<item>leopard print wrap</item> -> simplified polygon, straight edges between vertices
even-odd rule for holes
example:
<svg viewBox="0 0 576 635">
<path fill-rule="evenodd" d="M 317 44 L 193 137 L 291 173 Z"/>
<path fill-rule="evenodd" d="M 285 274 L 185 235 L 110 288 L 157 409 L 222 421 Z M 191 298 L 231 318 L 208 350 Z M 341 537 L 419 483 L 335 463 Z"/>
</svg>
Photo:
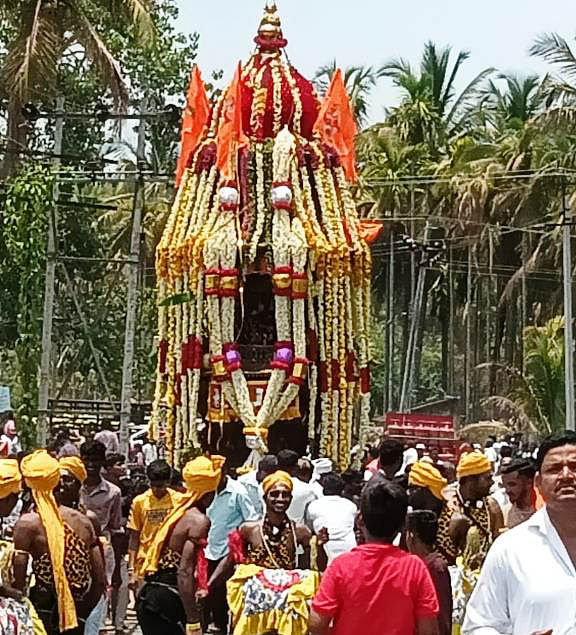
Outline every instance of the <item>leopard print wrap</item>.
<svg viewBox="0 0 576 635">
<path fill-rule="evenodd" d="M 181 555 L 169 547 L 165 549 L 158 563 L 158 570 L 166 571 L 167 570 L 176 570 L 180 567 Z"/>
<path fill-rule="evenodd" d="M 287 518 L 276 535 L 266 514 L 263 522 L 262 529 L 263 534 L 262 539 L 267 541 L 270 553 L 264 544 L 255 548 L 249 546 L 249 551 L 247 561 L 248 564 L 253 564 L 268 569 L 282 569 L 291 570 L 295 568 L 296 564 L 295 560 L 296 546 L 294 543 L 294 529 L 289 520 Z"/>
<path fill-rule="evenodd" d="M 64 568 L 73 598 L 80 601 L 89 590 L 92 583 L 90 557 L 86 544 L 73 530 L 70 526 L 64 524 L 65 541 L 64 546 Z M 49 553 L 45 553 L 33 562 L 33 569 L 37 586 L 47 590 L 54 590 L 53 569 Z"/>
<path fill-rule="evenodd" d="M 449 565 L 455 564 L 458 553 L 458 549 L 450 535 L 450 525 L 453 513 L 448 504 L 444 504 L 438 520 L 438 530 L 435 548 L 445 559 Z"/>
</svg>

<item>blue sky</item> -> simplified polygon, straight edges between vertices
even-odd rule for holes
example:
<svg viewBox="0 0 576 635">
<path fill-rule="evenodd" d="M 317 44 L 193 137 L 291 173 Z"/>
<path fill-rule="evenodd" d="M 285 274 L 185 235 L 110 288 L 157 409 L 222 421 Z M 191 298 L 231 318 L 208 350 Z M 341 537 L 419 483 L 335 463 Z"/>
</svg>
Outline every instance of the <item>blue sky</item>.
<svg viewBox="0 0 576 635">
<path fill-rule="evenodd" d="M 572 42 L 576 31 L 576 6 L 572 0 L 484 0 L 478 3 L 467 0 L 309 0 L 277 0 L 285 35 L 289 41 L 287 52 L 293 64 L 309 78 L 319 66 L 335 59 L 343 67 L 361 64 L 379 66 L 391 58 L 402 56 L 413 63 L 418 60 L 424 42 L 429 39 L 440 45 L 449 44 L 456 50 L 469 50 L 472 56 L 465 66 L 461 81 L 462 87 L 484 68 L 490 67 L 527 74 L 533 72 L 542 73 L 549 69 L 544 63 L 529 56 L 528 49 L 538 33 L 555 31 Z M 178 27 L 185 32 L 200 32 L 199 64 L 205 75 L 214 69 L 223 68 L 226 79 L 231 78 L 238 60 L 248 58 L 253 48 L 252 40 L 262 13 L 265 0 L 178 0 L 181 10 Z M 384 108 L 398 102 L 398 96 L 387 80 L 382 80 L 373 93 L 371 119 L 378 120 Z"/>
</svg>

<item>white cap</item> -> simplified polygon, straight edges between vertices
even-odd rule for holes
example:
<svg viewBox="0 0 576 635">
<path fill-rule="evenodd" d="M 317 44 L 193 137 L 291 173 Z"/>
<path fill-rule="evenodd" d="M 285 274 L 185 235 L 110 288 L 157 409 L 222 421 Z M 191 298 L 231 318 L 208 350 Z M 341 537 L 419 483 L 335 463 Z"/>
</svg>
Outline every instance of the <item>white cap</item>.
<svg viewBox="0 0 576 635">
<path fill-rule="evenodd" d="M 312 463 L 314 467 L 314 471 L 320 474 L 324 474 L 329 473 L 333 471 L 333 462 L 329 459 L 325 458 L 313 459 Z"/>
<path fill-rule="evenodd" d="M 415 447 L 417 448 L 415 449 L 420 449 L 424 450 L 426 449 L 426 445 L 423 443 L 418 443 Z"/>
<path fill-rule="evenodd" d="M 318 480 L 322 475 L 330 473 L 333 471 L 333 463 L 330 459 L 324 458 L 318 458 L 320 459 L 311 460 L 314 468 L 313 480 Z"/>
</svg>

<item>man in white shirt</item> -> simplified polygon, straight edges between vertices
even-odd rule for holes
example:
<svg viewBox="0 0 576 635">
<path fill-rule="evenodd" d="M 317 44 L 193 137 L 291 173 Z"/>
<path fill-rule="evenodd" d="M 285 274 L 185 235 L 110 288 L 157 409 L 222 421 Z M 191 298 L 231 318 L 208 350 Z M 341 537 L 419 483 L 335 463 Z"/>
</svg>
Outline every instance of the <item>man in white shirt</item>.
<svg viewBox="0 0 576 635">
<path fill-rule="evenodd" d="M 311 485 L 318 498 L 324 496 L 324 492 L 320 481 L 324 476 L 333 472 L 333 463 L 330 459 L 324 458 L 320 458 L 312 460 L 313 470 L 313 474 L 311 482 Z"/>
<path fill-rule="evenodd" d="M 576 635 L 576 433 L 567 431 L 564 435 L 548 438 L 540 448 L 537 460 L 538 472 L 535 483 L 547 505 L 528 520 L 496 539 L 487 557 L 477 585 L 468 605 L 462 631 L 464 635 Z"/>
<path fill-rule="evenodd" d="M 341 496 L 345 485 L 344 481 L 338 474 L 327 474 L 322 479 L 322 485 L 324 493 L 323 497 L 311 502 L 306 513 L 306 524 L 317 536 L 324 527 L 328 530 L 329 541 L 324 545 L 329 564 L 336 557 L 353 549 L 357 544 L 354 529 L 355 522 L 358 510 L 355 504 L 351 501 Z"/>
<path fill-rule="evenodd" d="M 298 478 L 299 466 L 299 455 L 295 452 L 291 450 L 282 450 L 277 454 L 278 462 L 278 469 L 291 475 L 293 483 L 292 501 L 287 511 L 288 518 L 298 525 L 303 525 L 305 520 L 305 513 L 308 506 L 311 502 L 317 499 L 317 496 L 310 484 L 304 482 Z"/>
<path fill-rule="evenodd" d="M 144 464 L 147 466 L 158 459 L 158 453 L 157 448 L 155 444 L 151 443 L 149 439 L 147 439 L 142 447 L 142 452 L 144 459 Z"/>
<path fill-rule="evenodd" d="M 252 502 L 258 518 L 263 518 L 264 514 L 264 496 L 261 484 L 266 477 L 276 472 L 278 468 L 278 462 L 276 456 L 272 455 L 265 455 L 259 462 L 257 470 L 253 470 L 239 477 L 238 480 L 245 488 Z"/>
<path fill-rule="evenodd" d="M 491 462 L 493 469 L 496 469 L 496 465 L 498 461 L 498 454 L 496 450 L 493 446 L 494 446 L 494 442 L 490 439 L 485 442 L 484 454 L 489 461 Z"/>
</svg>

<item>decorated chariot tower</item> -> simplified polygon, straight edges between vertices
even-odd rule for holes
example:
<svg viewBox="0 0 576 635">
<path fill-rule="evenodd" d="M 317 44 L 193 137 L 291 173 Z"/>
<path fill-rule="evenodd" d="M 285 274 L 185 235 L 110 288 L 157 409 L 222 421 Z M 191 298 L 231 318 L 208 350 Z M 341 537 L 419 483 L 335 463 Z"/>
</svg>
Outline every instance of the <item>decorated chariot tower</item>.
<svg viewBox="0 0 576 635">
<path fill-rule="evenodd" d="M 250 449 L 256 454 L 287 447 L 328 457 L 343 467 L 349 464 L 352 445 L 363 441 L 370 418 L 369 340 L 371 260 L 349 187 L 356 179 L 354 144 L 356 126 L 341 74 L 338 70 L 321 104 L 312 85 L 291 66 L 284 53 L 285 41 L 275 4 L 268 4 L 255 41 L 257 49 L 245 65 L 239 66 L 232 83 L 215 105 L 210 103 L 197 68 L 193 72 L 183 124 L 177 198 L 157 251 L 159 322 L 159 349 L 156 389 L 150 435 L 165 442 L 169 459 L 176 464 L 190 445 L 235 456 L 235 462 L 244 460 Z"/>
</svg>

